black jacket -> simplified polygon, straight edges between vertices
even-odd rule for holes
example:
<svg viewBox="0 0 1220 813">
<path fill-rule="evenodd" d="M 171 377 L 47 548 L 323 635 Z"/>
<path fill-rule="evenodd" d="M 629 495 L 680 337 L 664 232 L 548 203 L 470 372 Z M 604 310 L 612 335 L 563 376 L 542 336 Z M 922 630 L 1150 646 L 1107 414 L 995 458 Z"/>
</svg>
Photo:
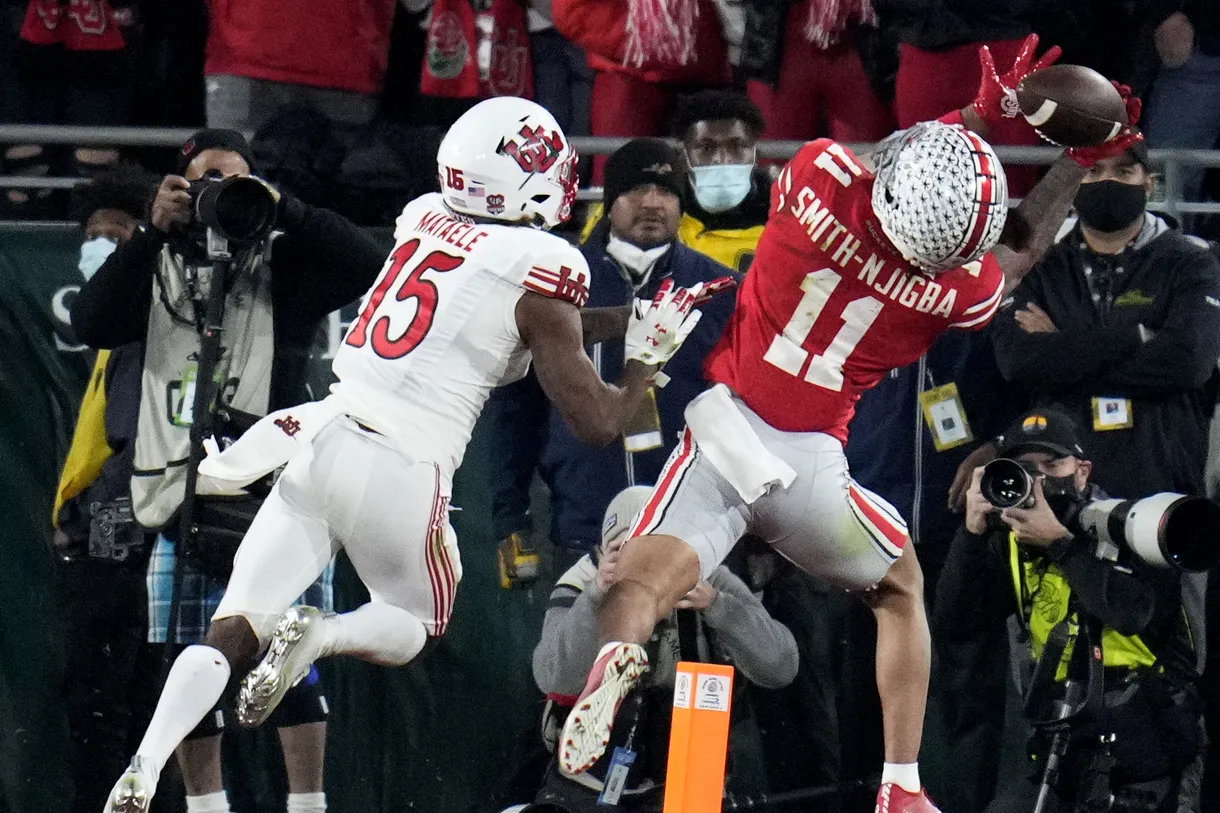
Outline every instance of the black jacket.
<svg viewBox="0 0 1220 813">
<path fill-rule="evenodd" d="M 1148 214 L 1145 229 L 1131 248 L 1109 259 L 1089 252 L 1078 229 L 1065 236 L 1028 275 L 998 315 L 992 333 L 1002 375 L 1040 404 L 1058 404 L 1074 418 L 1086 456 L 1096 465 L 1094 479 L 1105 491 L 1135 498 L 1167 490 L 1202 495 L 1209 422 L 1213 411 L 1217 365 L 1220 354 L 1220 264 L 1201 242 L 1170 229 L 1162 219 Z M 1132 400 L 1133 428 L 1094 432 L 1093 397 L 1120 397 Z M 1031 301 L 1044 309 L 1058 329 L 1053 333 L 1025 333 L 1015 321 L 1015 313 Z M 1095 306 L 1085 268 L 1092 266 L 1094 279 L 1111 278 L 1111 291 Z M 1156 332 L 1148 343 L 1141 342 L 1138 324 Z M 1111 259 L 1115 268 L 1106 275 L 1102 266 Z"/>
<path fill-rule="evenodd" d="M 1196 671 L 1195 653 L 1184 623 L 1181 579 L 1178 572 L 1133 561 L 1120 565 L 1095 557 L 1090 539 L 1074 538 L 1068 543 L 1045 548 L 1021 545 L 1021 554 L 1026 561 L 1054 563 L 1062 572 L 1080 612 L 1097 619 L 1123 636 L 1140 635 L 1162 665 L 1175 668 L 1184 677 L 1190 678 Z M 1010 561 L 1009 530 L 1001 525 L 982 535 L 972 534 L 962 525 L 955 535 L 938 584 L 938 595 L 931 622 L 934 637 L 941 645 L 974 639 L 981 634 L 1002 630 L 1005 619 L 1019 611 Z M 1105 494 L 1090 487 L 1092 498 L 1104 498 Z"/>
<path fill-rule="evenodd" d="M 541 465 L 552 473 L 553 536 L 562 544 L 587 549 L 600 542 L 604 510 L 617 493 L 631 484 L 654 484 L 685 427 L 684 412 L 687 404 L 707 387 L 702 371 L 705 357 L 720 338 L 735 306 L 735 293 L 721 294 L 700 307 L 702 318 L 677 355 L 664 368 L 671 381 L 656 393 L 664 445 L 657 449 L 626 455 L 621 440 L 599 448 L 579 443 L 556 410 L 551 411 L 549 434 Z M 620 266 L 606 251 L 610 220 L 604 219 L 581 248 L 590 268 L 589 307 L 611 307 L 631 303 L 632 297 L 651 298 L 665 279 L 672 279 L 676 286 L 686 287 L 727 275 L 742 280 L 741 275 L 676 241 L 670 251 L 659 260 L 647 283 L 637 292 L 625 278 Z M 600 375 L 608 381 L 617 381 L 623 368 L 624 344 L 618 339 L 590 348 Z"/>
<path fill-rule="evenodd" d="M 365 233 L 341 216 L 285 196 L 280 201 L 276 227 L 284 233 L 275 240 L 271 261 L 275 359 L 272 369 L 270 409 L 283 408 L 308 400 L 303 388 L 311 348 L 318 321 L 332 311 L 352 302 L 368 290 L 381 270 L 386 253 Z M 165 236 L 150 227 L 141 229 L 129 241 L 117 248 L 79 293 L 72 307 L 72 325 L 78 340 L 93 347 L 108 348 L 145 340 L 152 298 L 152 282 Z"/>
<path fill-rule="evenodd" d="M 883 27 L 896 32 L 900 42 L 928 50 L 935 50 L 969 44 L 1022 38 L 1031 32 L 1031 16 L 1036 0 L 875 0 L 875 6 Z"/>
</svg>

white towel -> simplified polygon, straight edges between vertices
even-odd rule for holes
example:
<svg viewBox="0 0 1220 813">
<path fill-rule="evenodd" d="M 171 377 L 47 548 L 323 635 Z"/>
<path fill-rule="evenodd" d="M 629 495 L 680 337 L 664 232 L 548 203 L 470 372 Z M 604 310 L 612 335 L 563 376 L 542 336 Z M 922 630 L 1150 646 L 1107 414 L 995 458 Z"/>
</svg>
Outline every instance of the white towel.
<svg viewBox="0 0 1220 813">
<path fill-rule="evenodd" d="M 199 466 L 198 494 L 231 494 L 282 466 L 298 452 L 306 447 L 319 432 L 345 411 L 339 398 L 332 396 L 318 402 L 308 403 L 270 413 L 258 421 L 227 449 L 221 451 L 213 438 L 204 443 L 208 454 Z"/>
<path fill-rule="evenodd" d="M 767 449 L 746 418 L 738 408 L 726 386 L 719 384 L 689 402 L 685 412 L 687 425 L 700 449 L 708 459 L 734 488 L 748 505 L 776 486 L 787 488 L 796 477 L 796 472 L 783 460 Z"/>
</svg>

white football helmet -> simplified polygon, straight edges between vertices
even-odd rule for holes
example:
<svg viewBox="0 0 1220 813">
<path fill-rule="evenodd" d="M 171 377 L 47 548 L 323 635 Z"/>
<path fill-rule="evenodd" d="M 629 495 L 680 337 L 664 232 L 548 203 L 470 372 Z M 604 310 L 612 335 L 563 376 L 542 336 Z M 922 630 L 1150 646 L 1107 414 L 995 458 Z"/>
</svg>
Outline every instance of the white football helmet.
<svg viewBox="0 0 1220 813">
<path fill-rule="evenodd" d="M 1008 198 L 1006 175 L 991 145 L 966 128 L 933 121 L 922 123 L 886 138 L 873 157 L 877 172 L 872 194 L 872 207 L 886 236 L 909 262 L 928 272 L 935 273 L 956 268 L 981 257 L 998 243 L 1007 216 Z"/>
<path fill-rule="evenodd" d="M 469 216 L 494 219 L 549 229 L 568 221 L 576 195 L 576 152 L 552 115 L 537 103 L 517 97 L 494 97 L 476 104 L 453 124 L 440 145 L 437 158 L 444 202 L 455 211 Z"/>
</svg>

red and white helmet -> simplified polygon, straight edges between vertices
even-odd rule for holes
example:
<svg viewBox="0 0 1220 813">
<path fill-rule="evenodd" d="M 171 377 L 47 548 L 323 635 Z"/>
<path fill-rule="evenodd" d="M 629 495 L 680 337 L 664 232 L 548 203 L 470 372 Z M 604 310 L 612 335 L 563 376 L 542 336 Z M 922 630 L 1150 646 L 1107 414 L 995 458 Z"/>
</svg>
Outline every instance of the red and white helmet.
<svg viewBox="0 0 1220 813">
<path fill-rule="evenodd" d="M 474 106 L 453 124 L 440 145 L 437 158 L 444 203 L 457 212 L 470 216 L 500 220 L 548 229 L 568 221 L 576 195 L 576 152 L 551 113 L 532 101 L 515 97 L 492 97 Z"/>
<path fill-rule="evenodd" d="M 874 156 L 876 178 L 872 194 L 872 207 L 886 236 L 910 263 L 932 273 L 958 268 L 990 251 L 998 242 L 1007 216 L 1008 198 L 1006 175 L 992 147 L 976 134 L 963 127 L 927 121 L 888 137 Z"/>
</svg>

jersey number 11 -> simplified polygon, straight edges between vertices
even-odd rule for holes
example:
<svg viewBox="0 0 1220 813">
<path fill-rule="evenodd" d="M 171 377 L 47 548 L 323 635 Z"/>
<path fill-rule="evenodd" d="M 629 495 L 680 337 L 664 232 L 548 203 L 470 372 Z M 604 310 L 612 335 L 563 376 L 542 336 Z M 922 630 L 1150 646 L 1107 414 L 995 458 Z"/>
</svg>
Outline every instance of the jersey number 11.
<svg viewBox="0 0 1220 813">
<path fill-rule="evenodd" d="M 804 294 L 791 318 L 781 334 L 776 335 L 764 357 L 765 361 L 794 376 L 803 377 L 803 381 L 837 392 L 844 388 L 843 365 L 881 312 L 883 303 L 872 297 L 864 297 L 848 302 L 839 315 L 842 325 L 828 344 L 811 357 L 812 348 L 806 349 L 805 345 L 816 323 L 823 315 L 826 306 L 841 280 L 841 276 L 834 270 L 827 268 L 806 274 L 801 284 Z"/>
</svg>

